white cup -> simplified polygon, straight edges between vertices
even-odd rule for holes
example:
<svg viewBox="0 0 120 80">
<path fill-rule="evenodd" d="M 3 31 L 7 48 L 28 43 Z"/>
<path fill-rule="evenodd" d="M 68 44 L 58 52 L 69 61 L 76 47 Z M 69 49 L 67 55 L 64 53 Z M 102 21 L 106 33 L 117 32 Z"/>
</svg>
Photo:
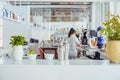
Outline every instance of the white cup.
<svg viewBox="0 0 120 80">
<path fill-rule="evenodd" d="M 54 58 L 54 54 L 52 53 L 53 54 L 47 53 L 44 54 L 46 60 L 53 60 Z"/>
</svg>

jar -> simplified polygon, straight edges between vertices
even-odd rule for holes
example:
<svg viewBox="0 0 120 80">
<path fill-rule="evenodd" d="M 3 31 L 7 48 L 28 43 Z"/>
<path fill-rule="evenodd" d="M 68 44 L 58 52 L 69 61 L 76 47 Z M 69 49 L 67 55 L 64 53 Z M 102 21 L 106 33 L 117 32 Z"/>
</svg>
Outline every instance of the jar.
<svg viewBox="0 0 120 80">
<path fill-rule="evenodd" d="M 103 37 L 98 37 L 97 40 L 97 44 L 98 48 L 103 48 L 103 47 L 105 43 L 105 38 Z"/>
</svg>

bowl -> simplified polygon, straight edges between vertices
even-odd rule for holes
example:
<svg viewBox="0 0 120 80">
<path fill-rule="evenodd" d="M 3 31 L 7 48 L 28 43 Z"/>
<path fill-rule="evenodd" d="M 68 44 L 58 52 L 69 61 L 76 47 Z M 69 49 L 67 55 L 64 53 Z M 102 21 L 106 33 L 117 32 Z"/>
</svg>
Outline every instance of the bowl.
<svg viewBox="0 0 120 80">
<path fill-rule="evenodd" d="M 35 60 L 37 56 L 37 54 L 28 54 L 28 59 Z"/>
<path fill-rule="evenodd" d="M 46 53 L 44 55 L 46 60 L 53 60 L 54 58 L 54 54 Z"/>
</svg>

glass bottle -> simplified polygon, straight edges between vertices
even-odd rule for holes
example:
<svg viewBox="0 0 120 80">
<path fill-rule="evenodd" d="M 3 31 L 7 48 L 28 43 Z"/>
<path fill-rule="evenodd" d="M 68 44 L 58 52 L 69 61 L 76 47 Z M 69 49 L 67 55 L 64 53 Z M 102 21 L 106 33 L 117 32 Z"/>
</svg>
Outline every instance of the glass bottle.
<svg viewBox="0 0 120 80">
<path fill-rule="evenodd" d="M 69 43 L 68 45 L 67 41 L 65 41 L 64 46 L 65 52 L 64 50 L 65 54 L 64 52 L 65 56 L 64 54 L 65 57 L 65 61 L 66 60 L 70 59 L 68 58 L 69 56 Z"/>
</svg>

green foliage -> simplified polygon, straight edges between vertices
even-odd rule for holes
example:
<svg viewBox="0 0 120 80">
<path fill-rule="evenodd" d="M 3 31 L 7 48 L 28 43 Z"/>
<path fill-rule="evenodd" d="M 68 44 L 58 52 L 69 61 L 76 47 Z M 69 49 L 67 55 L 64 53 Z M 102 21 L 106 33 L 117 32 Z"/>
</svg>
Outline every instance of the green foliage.
<svg viewBox="0 0 120 80">
<path fill-rule="evenodd" d="M 102 34 L 107 36 L 108 40 L 120 40 L 120 16 L 118 15 L 107 14 L 108 18 L 108 20 L 103 23 L 104 25 L 106 27 L 102 29 L 101 32 Z"/>
<path fill-rule="evenodd" d="M 12 46 L 17 46 L 26 44 L 25 43 L 25 38 L 22 36 L 11 36 L 10 43 Z"/>
<path fill-rule="evenodd" d="M 35 54 L 35 51 L 33 50 L 31 50 L 27 53 L 30 54 Z"/>
</svg>

